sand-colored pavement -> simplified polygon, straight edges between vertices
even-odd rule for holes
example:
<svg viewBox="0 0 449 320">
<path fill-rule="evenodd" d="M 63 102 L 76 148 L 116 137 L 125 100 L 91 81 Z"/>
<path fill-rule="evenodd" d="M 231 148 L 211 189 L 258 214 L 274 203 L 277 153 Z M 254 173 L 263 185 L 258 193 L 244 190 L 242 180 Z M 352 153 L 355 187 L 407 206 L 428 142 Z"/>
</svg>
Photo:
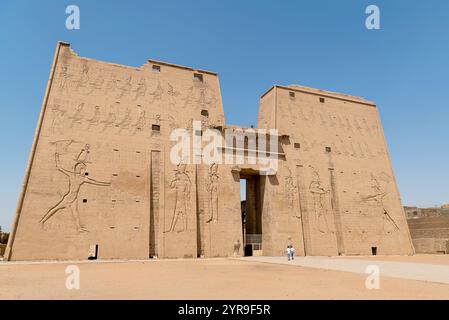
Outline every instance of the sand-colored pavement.
<svg viewBox="0 0 449 320">
<path fill-rule="evenodd" d="M 365 285 L 368 274 L 330 270 L 317 268 L 235 259 L 194 259 L 162 260 L 152 261 L 136 261 L 120 262 L 112 261 L 48 263 L 0 263 L 0 299 L 245 299 L 449 299 L 449 285 L 445 284 L 387 277 L 381 277 L 380 289 L 368 290 Z M 68 276 L 65 272 L 68 265 L 77 265 L 80 271 L 80 290 L 68 290 L 65 285 Z"/>
<path fill-rule="evenodd" d="M 387 261 L 388 257 L 383 257 L 383 260 L 379 259 L 346 259 L 339 257 L 334 258 L 330 257 L 297 257 L 289 262 L 286 257 L 247 257 L 243 260 L 254 262 L 260 262 L 321 269 L 348 272 L 366 274 L 372 273 L 374 269 L 379 273 L 380 277 L 388 277 L 401 279 L 414 280 L 446 284 L 449 284 L 449 264 L 441 265 L 436 264 L 396 261 Z"/>
</svg>

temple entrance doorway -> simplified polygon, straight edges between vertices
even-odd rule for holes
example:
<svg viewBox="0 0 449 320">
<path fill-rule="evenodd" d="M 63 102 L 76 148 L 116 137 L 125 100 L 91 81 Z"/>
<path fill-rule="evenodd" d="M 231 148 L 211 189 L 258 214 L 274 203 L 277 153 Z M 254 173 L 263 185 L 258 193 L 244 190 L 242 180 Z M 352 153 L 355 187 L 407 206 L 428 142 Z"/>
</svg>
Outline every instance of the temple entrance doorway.
<svg viewBox="0 0 449 320">
<path fill-rule="evenodd" d="M 258 173 L 248 172 L 240 172 L 240 186 L 242 217 L 242 227 L 244 250 L 244 256 L 258 256 L 262 255 L 262 206 L 261 177 Z"/>
</svg>

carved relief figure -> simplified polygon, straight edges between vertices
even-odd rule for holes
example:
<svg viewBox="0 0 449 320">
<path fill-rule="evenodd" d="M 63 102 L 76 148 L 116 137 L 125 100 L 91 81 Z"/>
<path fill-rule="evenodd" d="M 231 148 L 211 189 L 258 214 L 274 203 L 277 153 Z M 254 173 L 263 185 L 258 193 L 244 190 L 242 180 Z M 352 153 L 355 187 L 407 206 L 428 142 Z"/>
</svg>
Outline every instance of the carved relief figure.
<svg viewBox="0 0 449 320">
<path fill-rule="evenodd" d="M 115 112 L 114 107 L 112 104 L 110 107 L 110 110 L 105 120 L 101 121 L 102 124 L 104 124 L 103 129 L 100 131 L 102 132 L 106 131 L 106 129 L 115 127 L 114 126 L 116 121 L 116 116 Z"/>
<path fill-rule="evenodd" d="M 75 111 L 75 113 L 71 116 L 68 118 L 72 120 L 70 126 L 70 128 L 72 128 L 76 125 L 74 124 L 82 124 L 82 122 L 84 118 L 83 111 L 84 107 L 84 103 L 80 103 L 82 104 L 79 104 Z"/>
<path fill-rule="evenodd" d="M 128 107 L 125 111 L 125 113 L 124 117 L 120 123 L 118 125 L 120 128 L 119 133 L 120 133 L 124 130 L 128 130 L 130 126 L 132 121 L 131 116 L 131 112 Z"/>
<path fill-rule="evenodd" d="M 55 103 L 52 107 L 52 116 L 53 114 L 50 130 L 52 134 L 54 134 L 56 130 L 62 122 L 66 113 L 66 111 L 61 109 L 61 107 L 59 104 Z"/>
<path fill-rule="evenodd" d="M 210 166 L 209 175 L 209 180 L 207 184 L 206 188 L 209 194 L 209 207 L 210 215 L 207 223 L 211 222 L 216 223 L 218 219 L 218 187 L 219 183 L 218 166 L 215 162 Z"/>
<path fill-rule="evenodd" d="M 173 86 L 169 83 L 168 84 L 167 83 L 168 87 L 167 93 L 169 102 L 169 107 L 175 107 L 177 103 L 178 96 L 180 95 L 180 92 L 176 91 L 175 90 Z"/>
<path fill-rule="evenodd" d="M 106 84 L 105 89 L 105 95 L 107 95 L 115 92 L 117 88 L 117 84 L 118 80 L 116 78 L 114 74 L 111 74 L 110 78 Z"/>
<path fill-rule="evenodd" d="M 160 100 L 163 94 L 163 89 L 159 81 L 158 82 L 157 88 L 154 91 L 149 94 L 151 97 L 150 103 L 152 104 L 158 100 Z"/>
<path fill-rule="evenodd" d="M 180 232 L 187 231 L 187 217 L 188 203 L 190 199 L 190 192 L 191 182 L 187 171 L 186 170 L 186 164 L 181 162 L 177 167 L 175 175 L 173 179 L 170 184 L 170 188 L 175 190 L 175 204 L 173 216 L 169 229 L 163 232 L 173 232 L 179 220 L 181 220 L 181 228 L 176 231 Z"/>
<path fill-rule="evenodd" d="M 85 93 L 87 93 L 86 90 L 88 86 L 89 82 L 89 68 L 87 62 L 83 62 L 82 64 L 81 73 L 79 78 L 76 82 L 75 91 Z"/>
<path fill-rule="evenodd" d="M 89 90 L 87 93 L 87 95 L 89 95 L 94 92 L 97 91 L 101 91 L 104 83 L 104 79 L 102 75 L 101 76 L 101 72 L 94 81 L 89 82 Z"/>
<path fill-rule="evenodd" d="M 59 79 L 58 88 L 60 92 L 67 92 L 69 87 L 69 80 L 68 67 L 65 63 L 61 66 L 61 70 L 59 74 Z"/>
<path fill-rule="evenodd" d="M 145 115 L 145 111 L 140 108 L 139 108 L 138 112 L 138 116 L 135 125 L 134 123 L 134 128 L 133 135 L 134 135 L 138 132 L 143 130 L 145 127 L 146 119 Z"/>
<path fill-rule="evenodd" d="M 321 183 L 320 177 L 318 171 L 313 168 L 312 182 L 310 183 L 309 190 L 312 194 L 314 207 L 315 217 L 315 222 L 318 229 L 321 233 L 329 232 L 329 227 L 327 221 L 326 214 L 326 210 L 327 212 L 325 201 L 326 203 L 326 195 L 330 192 L 324 188 Z"/>
<path fill-rule="evenodd" d="M 131 80 L 132 82 L 132 78 L 130 75 L 125 81 L 123 85 L 119 87 L 118 88 L 119 93 L 117 94 L 116 98 L 119 99 L 130 93 L 132 87 Z"/>
<path fill-rule="evenodd" d="M 62 173 L 68 177 L 69 183 L 69 189 L 57 203 L 47 211 L 45 215 L 40 219 L 39 223 L 43 227 L 46 222 L 58 212 L 64 209 L 68 209 L 71 213 L 73 219 L 78 232 L 89 232 L 86 228 L 81 225 L 78 207 L 78 196 L 80 189 L 83 184 L 89 184 L 99 186 L 110 186 L 111 182 L 100 182 L 85 175 L 86 169 L 87 167 L 85 162 L 77 161 L 73 167 L 72 171 L 66 169 L 61 166 L 59 157 L 60 155 L 57 151 L 55 154 L 55 161 L 57 169 Z M 78 159 L 85 159 L 80 155 L 87 154 L 88 149 L 80 152 Z"/>
<path fill-rule="evenodd" d="M 99 106 L 95 106 L 94 114 L 91 118 L 87 120 L 88 124 L 87 130 L 91 130 L 89 129 L 93 126 L 97 126 L 100 122 L 100 119 L 101 115 L 100 108 Z"/>
<path fill-rule="evenodd" d="M 285 194 L 287 201 L 288 208 L 292 209 L 294 206 L 294 201 L 296 190 L 296 186 L 295 186 L 291 171 L 288 167 L 288 170 L 289 172 L 287 176 L 285 176 Z"/>
<path fill-rule="evenodd" d="M 134 100 L 136 100 L 140 97 L 144 97 L 147 89 L 146 82 L 145 78 L 142 77 L 139 81 L 135 90 L 135 95 Z"/>
</svg>

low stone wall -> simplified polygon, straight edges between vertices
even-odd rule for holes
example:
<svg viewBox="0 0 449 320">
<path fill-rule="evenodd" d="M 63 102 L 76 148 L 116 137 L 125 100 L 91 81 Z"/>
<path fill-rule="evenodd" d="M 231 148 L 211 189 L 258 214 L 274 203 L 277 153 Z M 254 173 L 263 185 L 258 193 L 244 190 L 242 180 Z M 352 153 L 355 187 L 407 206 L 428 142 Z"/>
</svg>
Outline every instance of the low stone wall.
<svg viewBox="0 0 449 320">
<path fill-rule="evenodd" d="M 424 217 L 409 219 L 408 222 L 409 227 L 416 253 L 449 254 L 449 216 L 430 216 L 428 217 Z"/>
<path fill-rule="evenodd" d="M 449 239 L 445 239 L 425 238 L 417 238 L 412 240 L 415 248 L 416 253 L 426 253 L 449 254 Z"/>
</svg>

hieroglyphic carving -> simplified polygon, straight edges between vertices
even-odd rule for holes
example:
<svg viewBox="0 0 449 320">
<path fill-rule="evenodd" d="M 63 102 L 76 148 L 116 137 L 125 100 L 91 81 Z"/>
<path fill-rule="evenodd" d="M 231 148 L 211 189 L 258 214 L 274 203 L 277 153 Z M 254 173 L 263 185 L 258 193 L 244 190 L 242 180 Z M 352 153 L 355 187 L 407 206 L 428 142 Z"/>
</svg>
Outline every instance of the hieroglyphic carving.
<svg viewBox="0 0 449 320">
<path fill-rule="evenodd" d="M 111 182 L 100 182 L 85 175 L 87 168 L 86 162 L 89 151 L 89 145 L 87 145 L 80 152 L 73 167 L 72 171 L 63 168 L 60 163 L 60 156 L 59 152 L 55 152 L 55 163 L 58 170 L 68 178 L 69 186 L 68 190 L 56 204 L 49 209 L 39 221 L 43 229 L 45 224 L 45 223 L 57 213 L 62 210 L 67 209 L 70 211 L 78 232 L 89 232 L 81 223 L 78 207 L 78 196 L 80 189 L 83 184 L 89 184 L 99 186 L 110 186 Z M 70 140 L 66 147 L 72 143 Z"/>
<path fill-rule="evenodd" d="M 294 207 L 294 201 L 296 193 L 297 188 L 294 182 L 294 181 L 291 170 L 287 167 L 288 173 L 284 178 L 285 180 L 285 196 L 287 201 L 287 205 L 290 210 Z"/>
<path fill-rule="evenodd" d="M 211 222 L 216 223 L 218 220 L 218 187 L 219 183 L 218 166 L 215 162 L 209 167 L 209 173 L 208 182 L 206 188 L 209 194 L 209 219 L 205 222 L 209 223 Z"/>
<path fill-rule="evenodd" d="M 314 208 L 315 225 L 321 233 L 326 233 L 330 231 L 329 225 L 327 221 L 327 208 L 326 203 L 327 199 L 326 198 L 330 190 L 326 190 L 322 185 L 318 171 L 315 168 L 311 167 L 313 171 L 312 176 L 312 180 L 309 186 L 309 191 L 312 195 Z"/>
<path fill-rule="evenodd" d="M 53 134 L 60 130 L 60 126 L 62 123 L 66 113 L 66 111 L 61 109 L 61 105 L 56 101 L 55 102 L 51 107 L 52 111 L 52 120 L 51 124 L 50 129 L 51 134 Z"/>
<path fill-rule="evenodd" d="M 176 231 L 181 232 L 187 231 L 188 221 L 187 217 L 188 211 L 188 204 L 190 200 L 190 196 L 191 182 L 185 163 L 181 162 L 178 165 L 173 179 L 170 184 L 170 188 L 175 190 L 175 203 L 172 221 L 168 230 L 164 231 L 164 233 L 173 232 L 179 220 L 181 220 L 181 228 Z"/>
</svg>

